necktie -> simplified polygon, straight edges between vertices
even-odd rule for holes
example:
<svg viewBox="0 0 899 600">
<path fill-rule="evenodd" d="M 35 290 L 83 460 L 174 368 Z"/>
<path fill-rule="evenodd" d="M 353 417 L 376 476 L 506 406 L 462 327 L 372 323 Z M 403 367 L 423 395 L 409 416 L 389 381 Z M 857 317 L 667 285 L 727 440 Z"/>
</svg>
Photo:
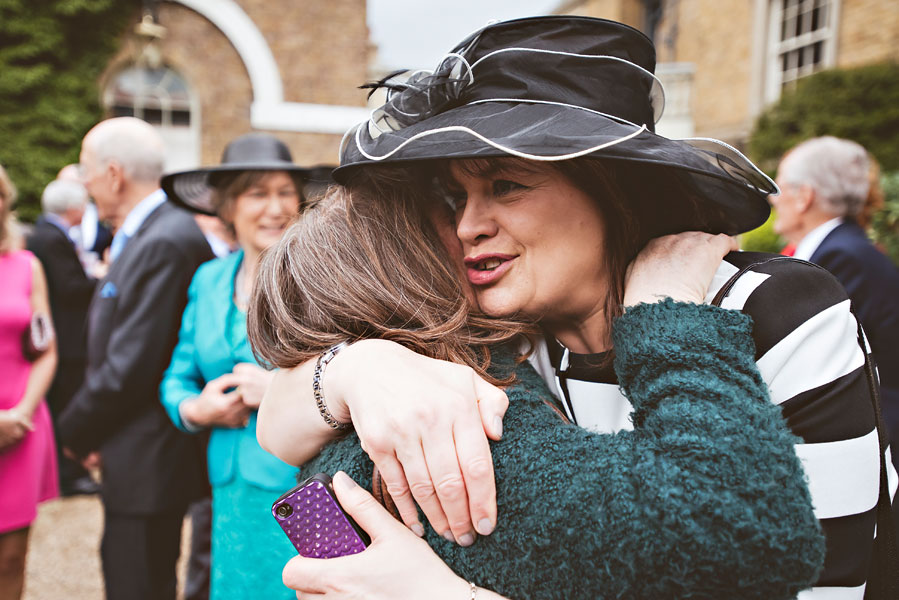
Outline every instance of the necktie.
<svg viewBox="0 0 899 600">
<path fill-rule="evenodd" d="M 115 261 L 131 237 L 121 230 L 114 237 L 110 247 L 110 257 L 111 261 Z"/>
</svg>

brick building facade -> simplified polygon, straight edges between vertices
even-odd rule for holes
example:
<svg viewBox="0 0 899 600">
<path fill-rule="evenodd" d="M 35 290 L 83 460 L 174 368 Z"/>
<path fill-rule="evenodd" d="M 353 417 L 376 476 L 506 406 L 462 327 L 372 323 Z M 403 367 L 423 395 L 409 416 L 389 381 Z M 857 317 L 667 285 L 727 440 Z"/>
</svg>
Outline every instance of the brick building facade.
<svg viewBox="0 0 899 600">
<path fill-rule="evenodd" d="M 797 79 L 822 69 L 833 67 L 849 67 L 887 60 L 899 60 L 899 4 L 894 0 L 569 0 L 560 2 L 555 12 L 561 14 L 579 14 L 622 21 L 647 33 L 655 41 L 659 62 L 658 73 L 666 88 L 668 100 L 660 131 L 665 133 L 665 119 L 675 118 L 690 121 L 679 130 L 692 129 L 691 135 L 721 138 L 740 147 L 744 143 L 758 114 Z"/>
<path fill-rule="evenodd" d="M 250 131 L 268 131 L 286 142 L 300 165 L 336 164 L 341 136 L 353 124 L 367 118 L 365 93 L 356 87 L 368 78 L 369 46 L 365 0 L 330 0 L 326 2 L 296 2 L 289 0 L 171 0 L 145 4 L 153 9 L 149 27 L 131 27 L 123 34 L 122 45 L 98 83 L 109 115 L 135 114 L 160 127 L 172 157 L 168 168 L 187 168 L 200 164 L 216 164 L 228 140 Z M 158 24 L 162 37 L 150 36 Z"/>
</svg>

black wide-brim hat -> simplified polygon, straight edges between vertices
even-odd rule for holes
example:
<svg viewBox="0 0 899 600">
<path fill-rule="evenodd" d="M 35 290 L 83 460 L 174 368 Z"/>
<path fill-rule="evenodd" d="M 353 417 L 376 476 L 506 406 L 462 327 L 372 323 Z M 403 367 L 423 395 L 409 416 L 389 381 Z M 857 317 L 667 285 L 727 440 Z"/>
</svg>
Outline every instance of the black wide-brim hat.
<svg viewBox="0 0 899 600">
<path fill-rule="evenodd" d="M 244 171 L 283 171 L 300 175 L 304 182 L 304 188 L 326 184 L 325 180 L 329 180 L 331 168 L 326 166 L 310 167 L 301 167 L 293 162 L 289 149 L 283 142 L 271 135 L 262 133 L 249 133 L 234 139 L 225 148 L 220 165 L 166 174 L 162 177 L 161 186 L 171 201 L 193 212 L 211 215 L 217 215 L 212 196 L 213 188 L 224 175 Z M 304 196 L 309 197 L 309 189 L 300 190 Z"/>
<path fill-rule="evenodd" d="M 693 229 L 734 234 L 760 226 L 771 212 L 766 197 L 779 191 L 775 183 L 737 150 L 722 142 L 708 138 L 670 139 L 653 133 L 665 101 L 662 87 L 655 75 L 655 50 L 650 40 L 637 30 L 618 22 L 584 17 L 552 16 L 518 19 L 490 25 L 468 37 L 445 56 L 434 72 L 415 72 L 404 82 L 381 81 L 375 86 L 388 88 L 386 104 L 372 112 L 371 118 L 348 132 L 341 149 L 341 166 L 333 173 L 337 182 L 346 182 L 357 169 L 374 165 L 443 159 L 512 157 L 551 162 L 583 157 L 604 159 L 611 166 L 621 187 L 641 218 L 653 220 L 655 235 Z"/>
</svg>

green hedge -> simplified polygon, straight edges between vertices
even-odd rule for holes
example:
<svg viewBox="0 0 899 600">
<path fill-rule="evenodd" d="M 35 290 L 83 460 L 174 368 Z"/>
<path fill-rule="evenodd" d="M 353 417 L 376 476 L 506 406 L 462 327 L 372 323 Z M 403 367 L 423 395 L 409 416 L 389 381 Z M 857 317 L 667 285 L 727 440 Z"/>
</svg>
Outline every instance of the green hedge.
<svg viewBox="0 0 899 600">
<path fill-rule="evenodd" d="M 823 71 L 800 80 L 794 90 L 785 92 L 779 101 L 762 113 L 758 119 L 749 140 L 749 154 L 766 172 L 773 172 L 784 153 L 790 148 L 811 137 L 830 135 L 853 140 L 861 144 L 878 159 L 884 172 L 899 170 L 899 144 L 896 137 L 899 132 L 899 63 L 889 62 L 848 69 L 836 69 Z"/>
<path fill-rule="evenodd" d="M 115 0 L 0 0 L 0 141 L 0 164 L 4 165 L 20 192 L 16 211 L 23 220 L 31 220 L 40 212 L 39 201 L 41 192 L 62 166 L 77 161 L 81 137 L 102 117 L 97 80 L 118 47 L 121 33 L 130 20 L 136 21 L 138 3 Z"/>
<path fill-rule="evenodd" d="M 892 259 L 895 265 L 899 266 L 899 171 L 883 175 L 882 182 L 885 198 L 883 209 L 874 215 L 872 222 L 872 228 L 871 237 Z"/>
</svg>

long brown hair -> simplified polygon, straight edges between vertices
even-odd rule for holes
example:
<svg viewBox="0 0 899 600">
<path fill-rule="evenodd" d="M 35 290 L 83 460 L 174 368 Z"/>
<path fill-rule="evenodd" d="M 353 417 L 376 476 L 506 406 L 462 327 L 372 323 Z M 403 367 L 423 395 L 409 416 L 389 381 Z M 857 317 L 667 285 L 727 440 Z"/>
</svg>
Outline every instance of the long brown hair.
<svg viewBox="0 0 899 600">
<path fill-rule="evenodd" d="M 476 311 L 464 293 L 458 271 L 429 219 L 429 202 L 434 201 L 434 194 L 398 175 L 393 181 L 405 181 L 404 185 L 383 184 L 389 177 L 351 188 L 334 186 L 293 224 L 277 244 L 264 253 L 248 312 L 248 335 L 256 356 L 274 367 L 288 368 L 302 363 L 338 342 L 377 338 L 395 341 L 421 354 L 468 365 L 492 383 L 509 383 L 511 379 L 496 379 L 487 373 L 491 359 L 489 346 L 517 340 L 521 334 L 533 331 L 519 321 L 487 318 Z"/>
</svg>

